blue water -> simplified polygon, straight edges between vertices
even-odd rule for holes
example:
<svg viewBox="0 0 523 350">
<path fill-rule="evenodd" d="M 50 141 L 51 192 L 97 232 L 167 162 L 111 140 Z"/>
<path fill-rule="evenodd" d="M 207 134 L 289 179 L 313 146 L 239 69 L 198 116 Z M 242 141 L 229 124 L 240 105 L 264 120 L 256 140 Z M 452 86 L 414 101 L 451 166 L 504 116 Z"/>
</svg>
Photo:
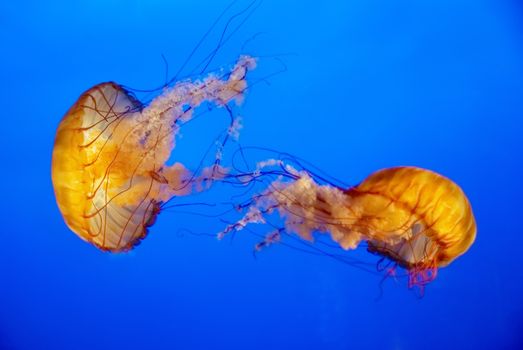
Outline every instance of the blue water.
<svg viewBox="0 0 523 350">
<path fill-rule="evenodd" d="M 162 213 L 150 236 L 130 254 L 112 255 L 95 250 L 68 230 L 55 203 L 49 171 L 54 134 L 61 117 L 83 91 L 100 82 L 110 80 L 137 88 L 152 88 L 165 82 L 166 59 L 171 76 L 180 66 L 229 1 L 92 1 L 81 3 L 66 1 L 1 1 L 0 6 L 0 99 L 2 107 L 2 222 L 0 252 L 0 349 L 523 349 L 523 276 L 521 253 L 523 94 L 523 7 L 516 1 L 483 0 L 391 1 L 265 1 L 221 49 L 209 68 L 229 65 L 241 50 L 261 57 L 252 79 L 266 77 L 286 66 L 287 70 L 253 86 L 238 113 L 244 117 L 241 144 L 265 146 L 299 155 L 334 176 L 354 185 L 376 169 L 397 165 L 414 165 L 436 170 L 460 184 L 472 203 L 478 226 L 477 240 L 467 253 L 441 272 L 421 298 L 402 281 L 385 280 L 380 299 L 380 277 L 324 257 L 310 255 L 277 245 L 252 258 L 253 237 L 238 234 L 234 240 L 218 241 L 208 237 L 175 234 L 182 226 L 212 232 L 221 224 L 171 212 Z M 190 61 L 186 73 L 215 47 L 226 20 L 250 3 L 240 0 L 224 17 Z M 203 121 L 179 143 L 209 142 L 211 135 Z M 205 119 L 228 121 L 222 110 L 206 113 Z M 186 145 L 185 158 L 196 157 Z M 365 257 L 365 251 L 345 253 Z"/>
</svg>

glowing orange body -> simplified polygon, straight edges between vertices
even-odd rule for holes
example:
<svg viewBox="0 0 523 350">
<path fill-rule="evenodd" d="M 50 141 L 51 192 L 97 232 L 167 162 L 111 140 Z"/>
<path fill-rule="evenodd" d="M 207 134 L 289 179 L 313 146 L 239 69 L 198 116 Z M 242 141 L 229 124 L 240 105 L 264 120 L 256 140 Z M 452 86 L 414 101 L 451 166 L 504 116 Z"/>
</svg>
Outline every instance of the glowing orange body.
<svg viewBox="0 0 523 350">
<path fill-rule="evenodd" d="M 469 249 L 475 238 L 476 232 L 476 224 L 469 201 L 461 189 L 451 180 L 431 171 L 413 167 L 396 167 L 378 171 L 368 177 L 359 185 L 347 191 L 347 195 L 351 197 L 353 207 L 362 213 L 352 226 L 353 230 L 359 231 L 368 238 L 369 249 L 388 257 L 410 270 L 419 272 L 445 266 Z"/>
<path fill-rule="evenodd" d="M 154 179 L 150 174 L 160 170 L 159 164 L 155 165 L 151 160 L 160 149 L 159 144 L 154 138 L 142 146 L 137 140 L 148 131 L 137 118 L 140 114 L 140 104 L 115 83 L 104 83 L 96 86 L 84 93 L 63 119 L 58 128 L 53 153 L 52 176 L 57 202 L 67 224 L 76 234 L 103 250 L 117 251 L 129 249 L 146 235 L 146 229 L 157 214 L 156 203 L 161 200 L 160 191 L 165 186 Z M 152 136 L 161 139 L 157 130 Z M 137 125 L 143 129 L 140 136 Z"/>
</svg>

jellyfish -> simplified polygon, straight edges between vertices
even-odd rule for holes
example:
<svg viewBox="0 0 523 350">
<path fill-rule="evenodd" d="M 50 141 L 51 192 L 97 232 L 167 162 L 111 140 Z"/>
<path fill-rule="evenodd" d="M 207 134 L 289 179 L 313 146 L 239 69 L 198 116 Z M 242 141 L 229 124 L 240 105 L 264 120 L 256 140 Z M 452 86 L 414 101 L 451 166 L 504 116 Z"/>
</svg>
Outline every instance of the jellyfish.
<svg viewBox="0 0 523 350">
<path fill-rule="evenodd" d="M 362 242 L 366 242 L 368 251 L 386 258 L 407 271 L 409 286 L 424 286 L 436 278 L 438 269 L 448 265 L 470 248 L 476 236 L 476 225 L 471 206 L 466 196 L 459 186 L 449 179 L 432 171 L 416 167 L 395 167 L 380 170 L 370 175 L 358 185 L 347 188 L 316 182 L 312 174 L 305 170 L 298 170 L 280 160 L 274 159 L 259 163 L 258 169 L 252 173 L 253 178 L 279 173 L 279 177 L 271 183 L 264 192 L 254 197 L 245 208 L 246 212 L 241 219 L 229 225 L 219 234 L 220 239 L 232 231 L 240 231 L 250 224 L 266 224 L 269 216 L 275 212 L 284 220 L 284 227 L 270 233 L 256 246 L 256 250 L 279 241 L 281 231 L 292 233 L 309 242 L 314 242 L 314 233 L 327 234 L 344 250 L 356 249 Z M 279 165 L 283 171 L 260 171 L 265 167 Z"/>
<path fill-rule="evenodd" d="M 57 204 L 68 227 L 82 239 L 105 251 L 118 252 L 130 250 L 144 238 L 161 210 L 161 204 L 176 196 L 190 195 L 197 182 L 220 177 L 218 157 L 214 165 L 206 168 L 199 174 L 193 174 L 181 163 L 167 164 L 181 127 L 193 117 L 195 109 L 205 102 L 224 108 L 231 103 L 240 104 L 247 86 L 246 73 L 255 67 L 255 59 L 241 55 L 231 70 L 213 74 L 196 81 L 184 80 L 166 88 L 148 104 L 141 103 L 134 95 L 120 85 L 113 82 L 101 83 L 84 92 L 64 116 L 57 129 L 52 158 L 52 180 Z M 237 132 L 238 124 L 236 119 L 231 125 L 229 133 L 233 135 Z"/>
</svg>

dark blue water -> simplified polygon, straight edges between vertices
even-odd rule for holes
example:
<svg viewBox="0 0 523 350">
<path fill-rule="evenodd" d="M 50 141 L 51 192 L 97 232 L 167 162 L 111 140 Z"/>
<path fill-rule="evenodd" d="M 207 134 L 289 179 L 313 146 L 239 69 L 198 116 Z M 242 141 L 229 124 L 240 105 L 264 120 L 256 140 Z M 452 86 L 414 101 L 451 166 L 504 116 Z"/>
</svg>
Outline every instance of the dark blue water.
<svg viewBox="0 0 523 350">
<path fill-rule="evenodd" d="M 232 243 L 207 237 L 175 234 L 180 228 L 197 227 L 200 231 L 215 232 L 220 223 L 174 212 L 163 212 L 149 237 L 130 254 L 114 255 L 103 253 L 77 238 L 65 225 L 55 203 L 50 176 L 50 164 L 55 130 L 64 113 L 84 90 L 99 82 L 111 80 L 137 88 L 152 88 L 165 82 L 166 62 L 172 76 L 230 1 L 136 1 L 49 1 L 1 2 L 0 7 L 0 48 L 2 181 L 0 267 L 0 349 L 295 349 L 521 349 L 523 325 L 523 277 L 521 255 L 523 92 L 523 7 L 516 1 L 481 0 L 395 1 L 265 1 L 221 49 L 209 68 L 229 65 L 242 50 L 261 57 L 252 79 L 269 78 L 250 89 L 244 105 L 236 111 L 243 116 L 242 144 L 265 146 L 299 155 L 334 176 L 354 185 L 376 169 L 398 165 L 414 165 L 436 170 L 460 184 L 472 203 L 478 226 L 477 240 L 467 253 L 442 271 L 420 299 L 403 281 L 385 280 L 380 299 L 380 277 L 324 257 L 313 256 L 277 245 L 252 258 L 253 237 L 238 234 Z M 228 121 L 222 110 L 211 111 L 183 137 L 186 159 L 198 157 L 190 145 L 208 143 L 213 134 L 206 127 L 205 119 Z M 228 12 L 189 61 L 187 73 L 216 46 L 225 22 L 249 3 L 241 1 Z M 347 253 L 377 261 L 363 251 Z M 270 77 L 284 67 L 287 71 Z"/>
</svg>

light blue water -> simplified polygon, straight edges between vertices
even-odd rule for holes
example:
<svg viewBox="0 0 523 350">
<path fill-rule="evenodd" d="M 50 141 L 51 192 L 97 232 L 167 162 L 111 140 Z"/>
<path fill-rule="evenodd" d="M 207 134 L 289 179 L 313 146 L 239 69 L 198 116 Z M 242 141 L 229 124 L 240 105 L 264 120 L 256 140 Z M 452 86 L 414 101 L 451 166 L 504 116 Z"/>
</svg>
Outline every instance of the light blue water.
<svg viewBox="0 0 523 350">
<path fill-rule="evenodd" d="M 178 228 L 202 225 L 201 219 L 164 212 L 148 237 L 131 255 L 106 255 L 78 239 L 65 225 L 56 206 L 49 172 L 55 130 L 62 116 L 84 90 L 108 79 L 137 88 L 151 88 L 164 82 L 165 68 L 161 55 L 165 57 L 173 74 L 229 1 L 134 1 L 44 2 L 0 2 L 0 69 L 2 117 L 2 221 L 0 253 L 0 349 L 298 349 L 520 349 L 523 345 L 523 277 L 521 257 L 523 90 L 523 9 L 517 1 L 473 0 L 405 1 L 265 1 L 218 54 L 211 67 L 231 64 L 249 37 L 261 32 L 243 50 L 258 56 L 280 55 L 288 70 L 251 89 L 239 113 L 244 117 L 241 144 L 265 146 L 298 154 L 336 177 L 354 185 L 376 169 L 397 165 L 415 165 L 436 170 L 460 184 L 471 199 L 478 226 L 478 237 L 469 252 L 442 271 L 421 300 L 401 282 L 385 281 L 383 296 L 378 300 L 380 278 L 324 257 L 309 256 L 278 245 L 252 258 L 252 237 L 238 235 L 233 243 L 201 237 L 175 235 Z M 216 28 L 189 65 L 197 64 L 215 45 L 225 20 L 249 3 L 240 1 Z M 203 123 L 184 137 L 187 158 L 191 159 L 191 144 L 207 143 L 211 134 Z M 253 77 L 262 77 L 282 67 L 272 57 L 261 58 Z M 205 118 L 227 121 L 222 111 L 212 111 Z M 346 253 L 364 256 L 365 252 Z"/>
</svg>

